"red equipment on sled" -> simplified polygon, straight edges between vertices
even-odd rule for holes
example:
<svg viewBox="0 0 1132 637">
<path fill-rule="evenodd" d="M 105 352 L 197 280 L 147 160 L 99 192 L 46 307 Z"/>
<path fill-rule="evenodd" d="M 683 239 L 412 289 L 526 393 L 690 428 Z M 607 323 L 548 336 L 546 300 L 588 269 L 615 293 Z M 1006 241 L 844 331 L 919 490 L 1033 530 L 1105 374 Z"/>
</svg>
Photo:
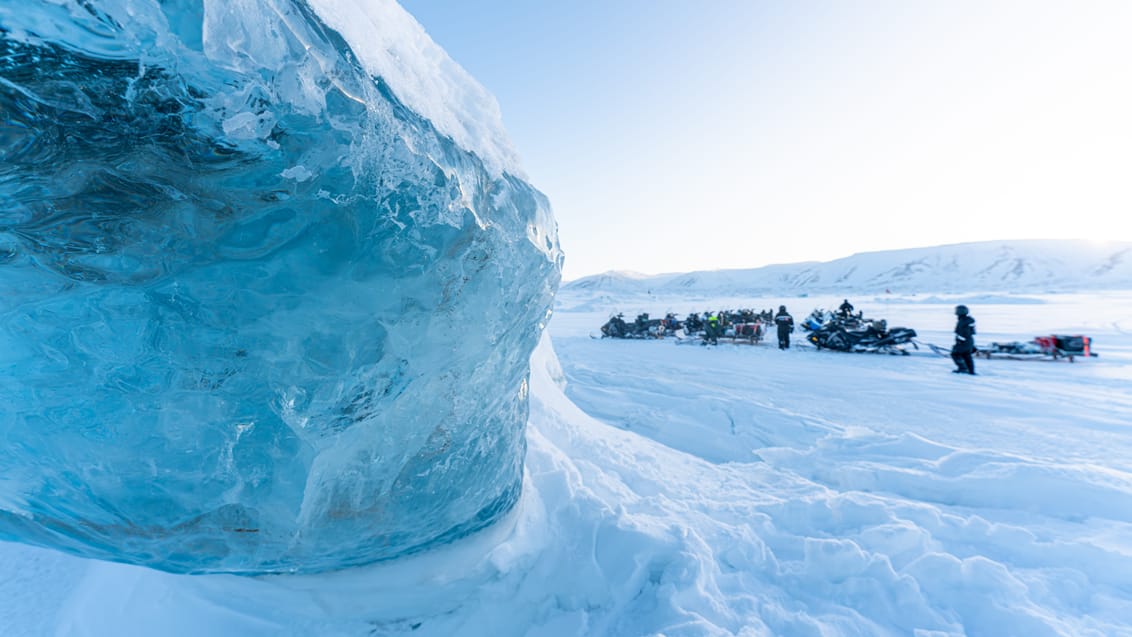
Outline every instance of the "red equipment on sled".
<svg viewBox="0 0 1132 637">
<path fill-rule="evenodd" d="M 732 339 L 736 342 L 745 341 L 754 344 L 761 342 L 764 333 L 761 321 L 754 323 L 740 323 L 727 327 L 724 332 L 723 337 Z"/>
<path fill-rule="evenodd" d="M 977 350 L 976 355 L 986 358 L 1037 359 L 1057 360 L 1063 358 L 1072 363 L 1076 357 L 1094 357 L 1098 356 L 1092 349 L 1092 340 L 1089 336 L 1077 335 L 1051 335 L 1037 337 L 1026 343 L 1016 342 L 1002 343 L 992 342 L 988 348 Z"/>
</svg>

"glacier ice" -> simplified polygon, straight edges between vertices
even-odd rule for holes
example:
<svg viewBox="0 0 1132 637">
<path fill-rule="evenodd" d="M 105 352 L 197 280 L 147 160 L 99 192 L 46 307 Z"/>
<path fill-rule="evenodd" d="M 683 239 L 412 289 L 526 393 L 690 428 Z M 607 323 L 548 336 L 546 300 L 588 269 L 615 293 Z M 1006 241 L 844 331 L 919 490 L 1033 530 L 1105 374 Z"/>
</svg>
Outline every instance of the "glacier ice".
<svg viewBox="0 0 1132 637">
<path fill-rule="evenodd" d="M 460 537 L 491 524 L 514 505 L 521 486 L 529 356 L 548 317 L 562 262 L 548 201 L 525 180 L 501 125 L 495 100 L 442 52 L 398 5 L 388 0 L 0 0 L 0 397 L 0 537 L 175 572 L 317 572 L 397 557 Z"/>
</svg>

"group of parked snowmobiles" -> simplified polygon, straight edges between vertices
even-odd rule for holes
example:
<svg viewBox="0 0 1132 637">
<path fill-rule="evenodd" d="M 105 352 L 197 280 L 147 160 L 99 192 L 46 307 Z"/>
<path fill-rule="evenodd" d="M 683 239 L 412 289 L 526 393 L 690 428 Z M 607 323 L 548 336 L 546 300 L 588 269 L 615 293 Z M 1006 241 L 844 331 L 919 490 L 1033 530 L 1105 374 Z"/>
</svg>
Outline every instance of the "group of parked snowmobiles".
<svg viewBox="0 0 1132 637">
<path fill-rule="evenodd" d="M 691 313 L 681 320 L 673 313 L 667 313 L 664 319 L 652 319 L 648 313 L 641 313 L 632 322 L 625 320 L 624 315 L 620 313 L 610 318 L 601 328 L 602 337 L 631 339 L 662 338 L 669 336 L 684 338 L 697 335 L 707 341 L 722 338 L 742 342 L 759 343 L 765 332 L 765 326 L 772 322 L 769 311 L 757 312 L 753 310 L 744 309 L 735 311 L 730 310 L 715 312 Z"/>
<path fill-rule="evenodd" d="M 717 343 L 721 338 L 740 343 L 759 344 L 774 321 L 773 312 L 745 309 L 688 314 L 682 321 L 673 313 L 667 313 L 664 319 L 652 319 L 648 313 L 641 313 L 630 323 L 620 313 L 610 318 L 601 328 L 602 338 L 638 339 L 676 337 L 683 342 Z M 805 340 L 818 349 L 849 352 L 907 355 L 910 349 L 920 349 L 916 330 L 906 327 L 888 327 L 886 319 L 866 319 L 862 312 L 853 313 L 843 308 L 839 311 L 815 310 L 799 324 L 806 333 Z M 1038 336 L 1029 342 L 993 342 L 988 346 L 976 349 L 974 356 L 985 358 L 1004 358 L 1018 360 L 1065 360 L 1072 362 L 1078 357 L 1096 357 L 1090 337 L 1079 335 Z M 927 347 L 937 354 L 949 357 L 951 349 L 927 343 Z"/>
<path fill-rule="evenodd" d="M 617 314 L 601 327 L 602 337 L 640 339 L 673 336 L 683 339 L 698 337 L 702 343 L 718 343 L 720 339 L 756 344 L 762 341 L 769 326 L 774 325 L 774 314 L 771 310 L 757 311 L 748 309 L 688 314 L 682 321 L 670 312 L 663 319 L 652 319 L 648 313 L 642 313 L 632 322 L 626 320 L 622 314 Z M 906 354 L 905 346 L 917 347 L 915 330 L 903 327 L 888 329 L 886 320 L 866 320 L 861 313 L 833 312 L 817 309 L 801 324 L 808 333 L 807 340 L 819 349 L 828 349 L 837 351 Z"/>
</svg>

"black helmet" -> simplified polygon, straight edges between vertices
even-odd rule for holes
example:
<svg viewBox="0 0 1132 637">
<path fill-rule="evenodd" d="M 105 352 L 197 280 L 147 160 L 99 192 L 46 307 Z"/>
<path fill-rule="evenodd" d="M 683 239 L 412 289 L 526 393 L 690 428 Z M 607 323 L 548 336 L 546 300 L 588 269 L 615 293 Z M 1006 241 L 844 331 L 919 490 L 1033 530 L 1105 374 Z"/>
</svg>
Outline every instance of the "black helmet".
<svg viewBox="0 0 1132 637">
<path fill-rule="evenodd" d="M 955 307 L 955 314 L 958 316 L 965 316 L 969 314 L 969 310 L 968 310 L 967 306 L 961 304 Z"/>
<path fill-rule="evenodd" d="M 786 306 L 784 305 L 780 305 L 779 308 L 779 312 L 786 312 Z"/>
</svg>

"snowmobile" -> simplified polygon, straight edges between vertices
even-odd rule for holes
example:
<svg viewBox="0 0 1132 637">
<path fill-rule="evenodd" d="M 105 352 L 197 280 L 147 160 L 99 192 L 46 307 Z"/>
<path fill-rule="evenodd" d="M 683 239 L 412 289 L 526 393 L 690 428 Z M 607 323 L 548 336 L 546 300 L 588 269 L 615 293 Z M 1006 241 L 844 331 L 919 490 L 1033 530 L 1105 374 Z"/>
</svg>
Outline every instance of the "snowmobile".
<svg viewBox="0 0 1132 637">
<path fill-rule="evenodd" d="M 642 334 L 642 338 L 663 338 L 667 331 L 664 319 L 650 319 L 648 313 L 640 313 L 633 324 L 637 332 Z"/>
<path fill-rule="evenodd" d="M 690 313 L 683 322 L 683 326 L 684 330 L 687 335 L 693 335 L 703 330 L 704 328 L 704 321 L 698 313 Z"/>
<path fill-rule="evenodd" d="M 838 321 L 831 321 L 810 332 L 806 338 L 819 349 L 829 349 L 837 351 L 900 354 L 905 355 L 909 354 L 905 346 L 910 344 L 914 348 L 919 349 L 915 339 L 917 334 L 913 328 L 897 327 L 888 330 L 886 320 L 870 321 L 864 328 L 848 329 Z"/>
<path fill-rule="evenodd" d="M 601 327 L 602 337 L 617 338 L 663 338 L 665 331 L 664 321 L 660 319 L 650 319 L 647 313 L 639 314 L 632 324 L 625 320 L 623 314 L 619 313 L 612 317 Z"/>
<path fill-rule="evenodd" d="M 856 330 L 867 328 L 872 321 L 863 318 L 863 313 L 844 315 L 819 308 L 815 310 L 800 323 L 803 330 L 810 332 L 815 331 L 826 325 L 835 324 L 846 330 Z"/>
<path fill-rule="evenodd" d="M 674 313 L 667 313 L 665 318 L 662 323 L 665 331 L 665 336 L 676 336 L 681 334 L 684 328 L 684 323 L 679 320 Z"/>
<path fill-rule="evenodd" d="M 833 314 L 822 309 L 817 308 L 801 322 L 801 326 L 805 331 L 810 332 L 816 331 L 826 324 L 832 322 L 834 318 Z"/>
<path fill-rule="evenodd" d="M 632 327 L 623 319 L 623 314 L 619 313 L 611 318 L 601 327 L 602 338 L 629 338 L 632 331 Z"/>
<path fill-rule="evenodd" d="M 1017 360 L 1057 360 L 1064 359 L 1074 363 L 1075 357 L 1095 357 L 1099 355 L 1092 351 L 1092 338 L 1081 335 L 1051 335 L 1036 337 L 1028 342 L 1013 341 L 1004 343 L 992 342 L 988 348 L 978 349 L 974 355 L 985 358 L 1005 358 Z"/>
</svg>

